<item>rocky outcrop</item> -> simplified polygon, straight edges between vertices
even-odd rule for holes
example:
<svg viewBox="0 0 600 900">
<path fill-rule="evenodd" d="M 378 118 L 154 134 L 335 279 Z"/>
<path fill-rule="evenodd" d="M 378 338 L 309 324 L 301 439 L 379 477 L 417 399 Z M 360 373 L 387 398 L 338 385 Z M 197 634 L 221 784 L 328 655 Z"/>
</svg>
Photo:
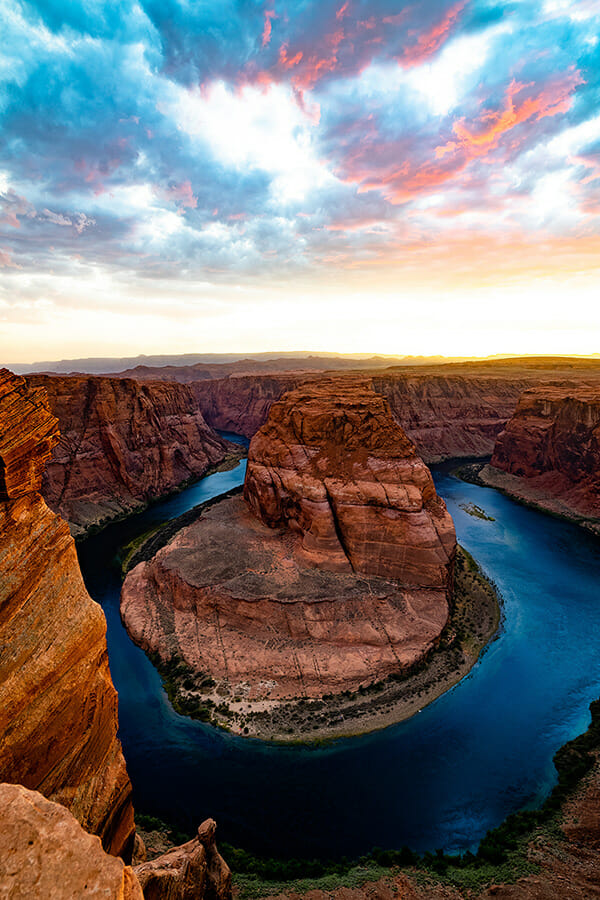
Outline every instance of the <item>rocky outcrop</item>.
<svg viewBox="0 0 600 900">
<path fill-rule="evenodd" d="M 36 376 L 28 376 L 29 384 L 47 390 L 50 407 L 59 420 L 61 439 L 44 474 L 42 492 L 49 506 L 70 522 L 72 533 L 80 534 L 93 525 L 99 525 L 140 508 L 148 502 L 175 490 L 188 480 L 202 476 L 210 466 L 221 461 L 226 455 L 229 446 L 205 423 L 191 389 L 185 385 L 156 382 L 144 384 L 128 379 L 87 376 Z"/>
<path fill-rule="evenodd" d="M 216 823 L 210 819 L 202 823 L 195 838 L 188 842 L 165 853 L 155 859 L 135 867 L 135 872 L 142 886 L 145 900 L 228 900 L 231 896 L 231 871 L 217 850 L 215 842 Z"/>
<path fill-rule="evenodd" d="M 39 793 L 15 784 L 0 784 L 0 898 L 15 900 L 72 900 L 84 897 L 101 897 L 110 900 L 144 900 L 140 884 L 132 869 L 121 860 L 104 852 L 99 838 L 85 832 L 72 814 L 61 805 L 47 800 Z"/>
<path fill-rule="evenodd" d="M 490 464 L 480 472 L 480 478 L 486 483 L 500 488 L 515 497 L 552 512 L 569 517 L 600 531 L 600 386 L 575 386 L 564 384 L 528 390 L 521 397 L 514 415 L 498 438 Z"/>
<path fill-rule="evenodd" d="M 412 666 L 434 647 L 448 619 L 448 592 L 455 546 L 454 527 L 442 501 L 436 496 L 431 477 L 411 443 L 394 422 L 384 400 L 372 392 L 364 381 L 351 381 L 343 392 L 339 384 L 321 384 L 310 393 L 292 392 L 272 408 L 269 421 L 252 442 L 245 493 L 246 503 L 238 496 L 210 505 L 196 522 L 182 529 L 149 561 L 140 563 L 129 573 L 122 588 L 121 613 L 130 635 L 145 649 L 158 654 L 164 662 L 181 658 L 196 672 L 208 673 L 217 680 L 215 703 L 228 692 L 249 702 L 318 696 L 361 686 Z"/>
<path fill-rule="evenodd" d="M 442 500 L 437 496 L 431 474 L 400 427 L 394 422 L 385 399 L 372 391 L 368 379 L 338 379 L 306 385 L 287 394 L 272 407 L 267 422 L 254 437 L 250 447 L 244 493 L 246 501 L 260 519 L 270 527 L 284 526 L 302 535 L 302 547 L 308 558 L 320 567 L 381 577 L 407 587 L 448 588 L 456 541 L 453 523 Z"/>
<path fill-rule="evenodd" d="M 23 379 L 0 369 L 0 585 L 0 730 L 0 779 L 21 783 L 68 807 L 86 829 L 101 836 L 104 847 L 114 854 L 128 854 L 133 840 L 133 810 L 131 804 L 131 788 L 117 735 L 117 697 L 110 676 L 105 638 L 106 624 L 101 608 L 87 595 L 80 573 L 73 540 L 66 523 L 49 510 L 39 493 L 42 467 L 59 436 L 56 419 L 50 413 L 42 390 L 31 390 Z"/>
</svg>

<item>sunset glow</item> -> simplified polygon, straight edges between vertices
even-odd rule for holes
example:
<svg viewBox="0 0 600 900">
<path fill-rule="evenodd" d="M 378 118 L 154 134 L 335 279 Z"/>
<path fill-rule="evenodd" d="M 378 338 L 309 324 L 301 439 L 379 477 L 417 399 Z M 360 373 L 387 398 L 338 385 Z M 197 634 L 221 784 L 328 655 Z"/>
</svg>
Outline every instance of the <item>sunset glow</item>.
<svg viewBox="0 0 600 900">
<path fill-rule="evenodd" d="M 592 353 L 600 351 L 600 45 L 600 3 L 593 0 L 510 3 L 497 0 L 438 0 L 406 5 L 390 1 L 187 3 L 175 0 L 117 4 L 101 1 L 54 4 L 7 0 L 2 18 L 0 205 L 0 363 L 133 353 L 301 350 L 401 354 Z"/>
</svg>

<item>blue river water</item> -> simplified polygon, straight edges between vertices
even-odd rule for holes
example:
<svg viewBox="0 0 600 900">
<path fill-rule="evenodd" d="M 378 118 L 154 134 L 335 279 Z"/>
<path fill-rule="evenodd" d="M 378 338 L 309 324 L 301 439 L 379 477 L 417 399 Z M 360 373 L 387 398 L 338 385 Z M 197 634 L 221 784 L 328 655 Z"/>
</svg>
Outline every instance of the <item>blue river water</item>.
<svg viewBox="0 0 600 900">
<path fill-rule="evenodd" d="M 359 855 L 374 847 L 456 851 L 475 847 L 483 835 L 513 810 L 541 803 L 556 781 L 552 755 L 566 741 L 585 730 L 590 721 L 588 704 L 600 695 L 600 541 L 577 527 L 519 505 L 492 489 L 467 484 L 452 476 L 448 465 L 433 469 L 437 487 L 455 520 L 458 538 L 497 585 L 505 603 L 502 631 L 467 678 L 409 721 L 363 737 L 340 740 L 325 746 L 285 746 L 235 737 L 173 712 L 154 667 L 127 636 L 119 616 L 120 574 L 113 560 L 119 547 L 137 534 L 243 482 L 244 461 L 234 470 L 211 475 L 174 497 L 86 540 L 78 550 L 89 593 L 103 606 L 107 618 L 110 667 L 119 695 L 120 735 L 132 783 L 136 808 L 191 829 L 210 814 L 219 821 L 219 839 L 264 855 L 329 858 Z M 469 516 L 459 504 L 476 502 L 495 522 Z"/>
</svg>

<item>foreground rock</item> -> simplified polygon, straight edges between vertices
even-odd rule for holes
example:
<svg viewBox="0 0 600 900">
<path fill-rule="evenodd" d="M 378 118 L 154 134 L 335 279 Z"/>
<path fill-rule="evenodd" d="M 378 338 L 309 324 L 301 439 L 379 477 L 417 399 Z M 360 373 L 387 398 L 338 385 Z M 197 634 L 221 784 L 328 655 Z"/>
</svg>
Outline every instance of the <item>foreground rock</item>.
<svg viewBox="0 0 600 900">
<path fill-rule="evenodd" d="M 600 386 L 586 386 L 556 385 L 526 391 L 520 399 L 514 415 L 498 438 L 490 465 L 481 470 L 479 476 L 483 482 L 502 489 L 511 495 L 548 511 L 574 519 L 600 532 Z"/>
<path fill-rule="evenodd" d="M 117 735 L 117 696 L 110 677 L 105 636 L 106 624 L 101 608 L 87 595 L 80 573 L 74 543 L 66 523 L 49 510 L 39 493 L 42 469 L 59 437 L 56 419 L 50 414 L 43 390 L 31 390 L 24 380 L 0 369 L 0 646 L 4 648 L 0 655 L 0 779 L 21 783 L 68 807 L 86 829 L 101 836 L 104 848 L 117 855 L 130 853 L 134 833 L 131 788 Z"/>
<path fill-rule="evenodd" d="M 191 389 L 181 384 L 156 382 L 145 385 L 133 380 L 90 376 L 54 376 L 32 375 L 27 380 L 33 386 L 46 388 L 50 407 L 59 420 L 61 439 L 44 474 L 42 492 L 49 506 L 70 522 L 73 534 L 80 534 L 90 527 L 104 524 L 111 519 L 131 512 L 176 489 L 188 480 L 202 476 L 210 466 L 223 461 L 229 446 L 205 423 Z"/>
<path fill-rule="evenodd" d="M 142 886 L 145 900 L 228 900 L 231 896 L 231 871 L 218 852 L 215 842 L 216 823 L 210 818 L 200 826 L 196 837 L 187 843 L 175 848 L 152 860 L 135 867 L 135 872 Z"/>
<path fill-rule="evenodd" d="M 209 506 L 197 521 L 177 533 L 153 558 L 137 565 L 124 580 L 121 603 L 122 617 L 133 639 L 166 663 L 181 660 L 198 676 L 207 674 L 217 681 L 213 704 L 231 695 L 247 703 L 320 696 L 365 685 L 413 666 L 436 645 L 448 617 L 455 539 L 452 521 L 434 489 L 430 474 L 390 415 L 384 400 L 370 391 L 363 381 L 351 380 L 340 397 L 340 386 L 321 385 L 311 393 L 292 392 L 272 408 L 268 423 L 252 442 L 244 499 L 236 496 Z"/>
<path fill-rule="evenodd" d="M 144 900 L 139 882 L 131 868 L 121 860 L 105 853 L 99 839 L 83 830 L 72 814 L 61 805 L 47 800 L 39 793 L 15 784 L 1 784 L 0 790 L 0 898 L 15 900 L 71 900 L 84 897 L 100 897 L 115 900 Z"/>
</svg>

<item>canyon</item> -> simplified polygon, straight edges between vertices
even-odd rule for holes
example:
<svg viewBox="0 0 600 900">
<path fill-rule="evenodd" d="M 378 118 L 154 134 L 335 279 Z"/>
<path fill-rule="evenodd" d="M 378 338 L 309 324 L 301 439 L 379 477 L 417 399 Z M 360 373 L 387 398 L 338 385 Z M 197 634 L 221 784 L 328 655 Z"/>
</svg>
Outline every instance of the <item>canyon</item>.
<svg viewBox="0 0 600 900">
<path fill-rule="evenodd" d="M 73 535 L 80 536 L 92 527 L 99 527 L 114 519 L 133 512 L 206 473 L 209 468 L 223 461 L 232 448 L 213 431 L 204 420 L 190 388 L 182 384 L 155 382 L 144 384 L 134 380 L 91 376 L 59 376 L 29 375 L 26 380 L 32 387 L 43 388 L 47 394 L 50 408 L 58 420 L 61 436 L 46 467 L 42 481 L 42 494 L 49 507 L 68 521 Z"/>
<path fill-rule="evenodd" d="M 374 390 L 386 397 L 393 415 L 416 446 L 427 465 L 450 458 L 484 457 L 492 454 L 496 438 L 513 414 L 521 393 L 528 388 L 565 380 L 572 384 L 600 384 L 600 362 L 587 360 L 525 358 L 439 365 L 390 367 L 361 373 L 370 380 Z M 239 433 L 250 439 L 266 421 L 271 405 L 286 392 L 304 383 L 317 383 L 322 377 L 342 377 L 336 373 L 279 372 L 248 374 L 232 373 L 228 377 L 199 380 L 190 379 L 190 373 L 174 368 L 169 377 L 188 381 L 207 422 L 214 428 Z M 144 379 L 162 377 L 160 368 L 144 372 Z"/>
<path fill-rule="evenodd" d="M 0 644 L 7 649 L 0 656 L 0 770 L 3 780 L 21 783 L 68 807 L 85 829 L 99 835 L 106 850 L 125 857 L 132 852 L 134 830 L 131 788 L 117 734 L 117 696 L 110 677 L 105 636 L 106 626 L 102 610 L 87 594 L 79 569 L 74 543 L 66 523 L 49 509 L 40 494 L 43 468 L 59 438 L 57 419 L 50 412 L 44 390 L 31 388 L 22 378 L 0 369 L 0 591 Z"/>
<path fill-rule="evenodd" d="M 557 515 L 561 515 L 600 533 L 600 387 L 593 385 L 574 385 L 566 383 L 527 390 L 521 396 L 514 414 L 497 439 L 491 461 L 478 472 L 477 477 L 482 483 L 501 489 L 515 498 Z"/>
<path fill-rule="evenodd" d="M 384 399 L 372 391 L 367 380 L 355 378 L 302 386 L 273 405 L 267 422 L 251 442 L 243 499 L 237 495 L 212 505 L 167 542 L 151 559 L 140 563 L 128 573 L 122 589 L 121 614 L 129 633 L 138 644 L 165 662 L 181 659 L 196 673 L 207 673 L 222 694 L 240 696 L 246 703 L 313 697 L 358 688 L 413 666 L 434 647 L 448 619 L 456 542 L 452 521 L 435 490 L 430 473 L 392 416 Z"/>
</svg>

